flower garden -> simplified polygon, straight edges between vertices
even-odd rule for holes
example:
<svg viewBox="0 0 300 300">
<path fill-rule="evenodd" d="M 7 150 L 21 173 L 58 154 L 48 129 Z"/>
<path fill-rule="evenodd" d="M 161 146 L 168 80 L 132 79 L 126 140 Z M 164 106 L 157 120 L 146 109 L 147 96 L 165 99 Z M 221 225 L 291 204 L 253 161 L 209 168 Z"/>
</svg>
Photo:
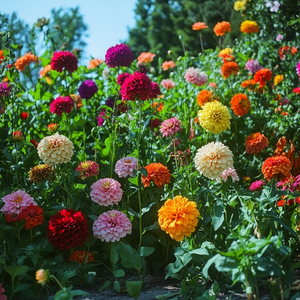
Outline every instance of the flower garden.
<svg viewBox="0 0 300 300">
<path fill-rule="evenodd" d="M 180 293 L 185 299 L 216 299 L 218 292 L 232 286 L 245 291 L 249 299 L 259 299 L 261 290 L 267 291 L 271 299 L 296 299 L 300 285 L 295 278 L 295 270 L 300 267 L 299 252 L 300 214 L 300 111 L 300 54 L 295 40 L 285 40 L 286 24 L 279 24 L 273 36 L 267 35 L 264 17 L 254 19 L 256 13 L 250 9 L 240 27 L 243 36 L 230 48 L 223 44 L 223 39 L 231 30 L 231 23 L 224 21 L 216 24 L 213 31 L 220 40 L 215 50 L 205 49 L 200 33 L 208 27 L 201 21 L 191 25 L 191 33 L 200 38 L 199 55 L 193 58 L 183 47 L 183 55 L 177 58 L 169 51 L 169 60 L 164 62 L 153 53 L 143 52 L 136 58 L 126 44 L 119 44 L 108 49 L 104 59 L 92 58 L 88 66 L 79 64 L 75 54 L 67 51 L 46 52 L 39 57 L 29 52 L 17 58 L 8 32 L 0 32 L 3 48 L 0 52 L 1 81 L 0 86 L 0 192 L 1 204 L 0 299 L 67 299 L 86 294 L 82 289 L 87 286 L 99 288 L 99 293 L 110 286 L 118 292 L 125 289 L 130 296 L 137 298 L 143 287 L 143 276 L 159 272 L 182 281 Z M 278 21 L 280 5 L 277 1 L 259 1 L 263 13 Z M 244 11 L 248 2 L 236 1 L 234 9 Z M 107 275 L 107 281 L 99 283 L 99 273 Z M 33 85 L 32 74 L 40 76 Z"/>
</svg>

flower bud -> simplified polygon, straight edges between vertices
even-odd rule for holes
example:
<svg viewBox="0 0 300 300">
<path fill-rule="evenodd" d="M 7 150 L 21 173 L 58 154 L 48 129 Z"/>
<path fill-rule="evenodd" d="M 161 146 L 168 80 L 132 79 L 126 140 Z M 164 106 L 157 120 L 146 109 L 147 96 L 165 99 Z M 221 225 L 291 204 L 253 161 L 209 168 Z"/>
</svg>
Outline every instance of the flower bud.
<svg viewBox="0 0 300 300">
<path fill-rule="evenodd" d="M 58 127 L 57 123 L 50 123 L 47 127 L 48 131 L 51 133 L 56 133 L 58 131 Z"/>
<path fill-rule="evenodd" d="M 41 270 L 36 271 L 36 277 L 37 283 L 39 283 L 43 285 L 44 285 L 49 281 L 50 277 L 50 275 L 49 270 L 39 269 Z"/>
<path fill-rule="evenodd" d="M 172 51 L 170 50 L 169 49 L 167 53 L 169 54 L 167 55 L 172 55 Z"/>
<path fill-rule="evenodd" d="M 21 131 L 15 131 L 13 132 L 13 136 L 12 138 L 14 142 L 21 142 L 23 139 L 23 135 Z"/>
</svg>

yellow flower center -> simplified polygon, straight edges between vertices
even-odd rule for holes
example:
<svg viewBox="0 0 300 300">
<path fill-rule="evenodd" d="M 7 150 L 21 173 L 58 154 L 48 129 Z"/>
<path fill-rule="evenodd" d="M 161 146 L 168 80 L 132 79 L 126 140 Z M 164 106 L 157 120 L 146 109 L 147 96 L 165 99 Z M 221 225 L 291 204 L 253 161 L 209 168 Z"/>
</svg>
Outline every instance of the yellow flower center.
<svg viewBox="0 0 300 300">
<path fill-rule="evenodd" d="M 126 162 L 125 163 L 129 164 L 130 162 L 131 164 L 131 160 L 129 159 L 124 161 Z"/>
<path fill-rule="evenodd" d="M 21 196 L 17 196 L 17 198 L 15 198 L 14 202 L 16 203 L 20 203 L 22 201 L 22 197 Z"/>
</svg>

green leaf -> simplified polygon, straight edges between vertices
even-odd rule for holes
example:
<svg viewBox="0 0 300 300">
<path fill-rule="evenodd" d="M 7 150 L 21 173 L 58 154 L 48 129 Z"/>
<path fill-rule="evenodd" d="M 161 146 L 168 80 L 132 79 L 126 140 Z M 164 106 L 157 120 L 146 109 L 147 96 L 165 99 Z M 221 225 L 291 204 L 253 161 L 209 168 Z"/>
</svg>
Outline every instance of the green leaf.
<svg viewBox="0 0 300 300">
<path fill-rule="evenodd" d="M 147 169 L 143 168 L 141 169 L 140 170 L 141 174 L 145 176 L 146 178 L 148 176 L 148 172 Z"/>
<path fill-rule="evenodd" d="M 114 288 L 119 294 L 120 290 L 120 283 L 117 281 L 115 281 L 113 285 Z"/>
<path fill-rule="evenodd" d="M 126 286 L 128 294 L 132 297 L 136 299 L 137 299 L 140 294 L 142 290 L 142 281 L 128 281 L 130 282 L 126 282 Z"/>
<path fill-rule="evenodd" d="M 118 250 L 117 249 L 117 245 L 115 243 L 111 243 L 110 256 L 110 260 L 112 264 L 116 264 L 118 262 L 119 258 Z"/>
<path fill-rule="evenodd" d="M 119 269 L 113 272 L 114 277 L 119 278 L 124 276 L 125 274 L 125 272 L 121 269 Z"/>
<path fill-rule="evenodd" d="M 20 265 L 22 266 L 4 266 L 3 269 L 13 277 L 20 275 L 25 275 L 29 269 L 30 268 L 24 265 Z"/>
<path fill-rule="evenodd" d="M 105 281 L 105 282 L 98 290 L 98 292 L 100 292 L 104 290 L 106 288 L 110 286 L 111 282 L 109 281 Z"/>
<path fill-rule="evenodd" d="M 154 252 L 155 248 L 153 247 L 141 247 L 140 251 L 140 255 L 143 257 L 146 257 L 150 255 Z"/>
<path fill-rule="evenodd" d="M 138 177 L 134 177 L 136 178 L 128 178 L 128 181 L 135 185 L 136 186 L 138 186 Z"/>
<path fill-rule="evenodd" d="M 214 203 L 213 208 L 213 213 L 212 220 L 213 226 L 215 231 L 219 229 L 222 224 L 224 220 L 224 206 L 222 202 L 220 201 L 218 201 Z"/>
</svg>

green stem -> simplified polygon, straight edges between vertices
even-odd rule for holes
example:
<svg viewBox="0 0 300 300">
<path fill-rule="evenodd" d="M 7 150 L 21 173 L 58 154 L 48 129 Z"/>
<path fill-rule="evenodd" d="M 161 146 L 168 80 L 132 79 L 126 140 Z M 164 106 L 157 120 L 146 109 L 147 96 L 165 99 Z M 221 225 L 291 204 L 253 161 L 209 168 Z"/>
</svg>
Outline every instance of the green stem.
<svg viewBox="0 0 300 300">
<path fill-rule="evenodd" d="M 10 300 L 11 300 L 15 291 L 14 282 L 14 280 L 15 276 L 12 276 L 12 292 L 10 298 Z"/>
<path fill-rule="evenodd" d="M 115 146 L 116 142 L 115 144 L 116 138 L 116 131 L 117 125 L 115 124 L 112 125 L 114 126 L 113 133 L 112 150 L 112 151 L 110 159 L 110 178 L 114 177 L 113 176 L 114 165 L 115 153 L 116 148 Z M 114 118 L 113 121 L 114 123 Z"/>
<path fill-rule="evenodd" d="M 178 166 L 177 157 L 176 148 L 175 135 L 173 141 L 174 150 L 174 154 L 176 167 L 177 173 L 178 171 Z"/>
<path fill-rule="evenodd" d="M 17 231 L 18 237 L 20 243 L 20 247 L 22 247 L 21 243 L 20 230 L 18 224 L 18 222 L 16 222 Z"/>
<path fill-rule="evenodd" d="M 64 288 L 58 280 L 54 275 L 50 275 L 50 278 L 54 280 L 55 282 L 56 280 L 56 282 L 63 291 L 64 289 Z"/>
<path fill-rule="evenodd" d="M 199 33 L 200 41 L 202 53 L 204 56 L 205 52 L 204 54 L 204 49 L 202 40 L 202 36 L 200 32 Z"/>
<path fill-rule="evenodd" d="M 16 152 L 15 156 L 16 164 L 18 166 L 18 154 L 17 143 L 15 143 L 15 148 Z M 16 172 L 17 185 L 19 186 L 19 180 L 18 171 L 18 167 L 17 167 Z"/>
</svg>

